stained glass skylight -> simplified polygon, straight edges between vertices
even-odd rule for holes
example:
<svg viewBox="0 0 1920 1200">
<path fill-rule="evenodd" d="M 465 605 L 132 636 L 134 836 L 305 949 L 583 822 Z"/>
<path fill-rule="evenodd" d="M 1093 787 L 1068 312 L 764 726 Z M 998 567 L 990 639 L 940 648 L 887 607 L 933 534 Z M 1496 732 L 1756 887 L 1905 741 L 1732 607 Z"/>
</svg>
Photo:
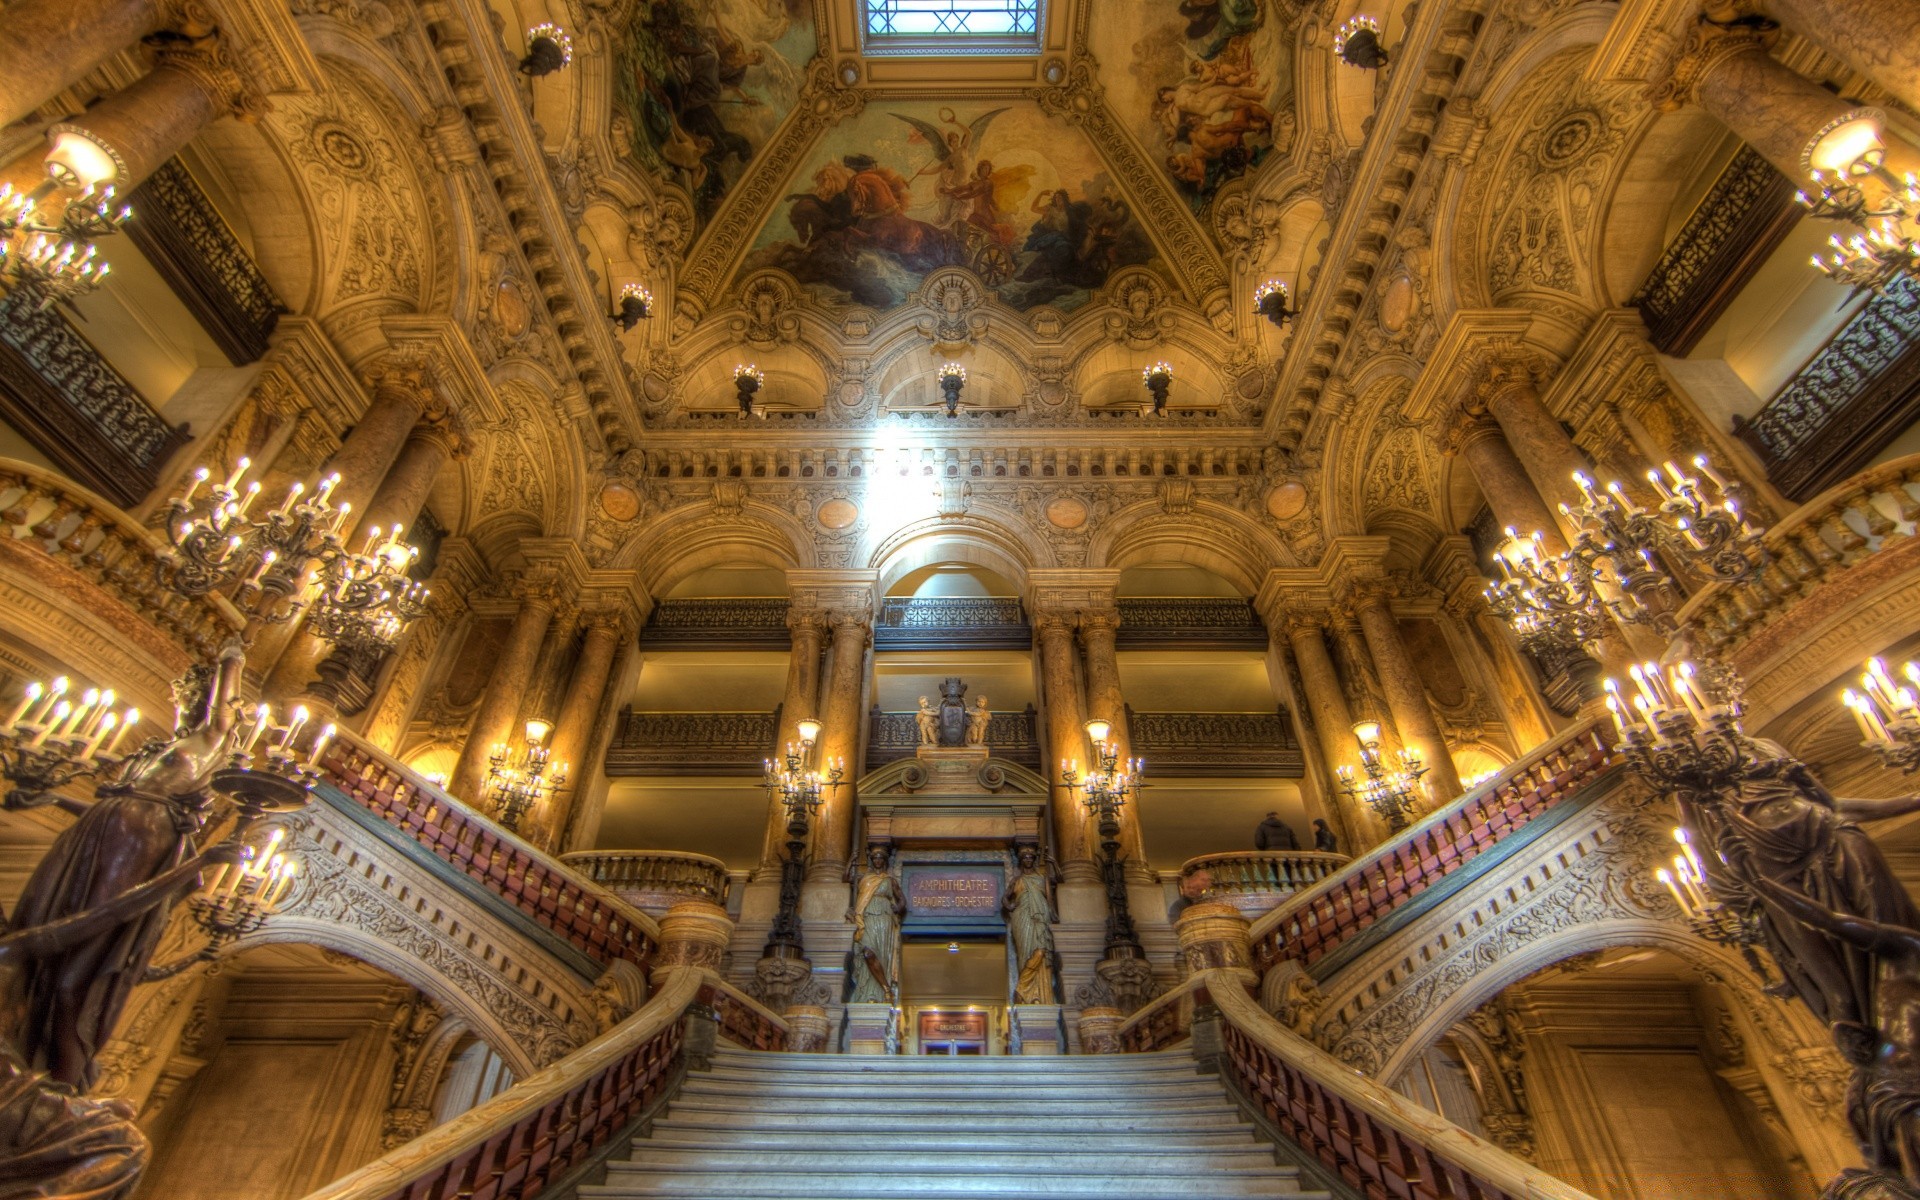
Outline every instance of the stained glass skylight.
<svg viewBox="0 0 1920 1200">
<path fill-rule="evenodd" d="M 870 53 L 918 53 L 931 54 L 1037 52 L 1044 0 L 865 0 L 865 49 Z"/>
</svg>

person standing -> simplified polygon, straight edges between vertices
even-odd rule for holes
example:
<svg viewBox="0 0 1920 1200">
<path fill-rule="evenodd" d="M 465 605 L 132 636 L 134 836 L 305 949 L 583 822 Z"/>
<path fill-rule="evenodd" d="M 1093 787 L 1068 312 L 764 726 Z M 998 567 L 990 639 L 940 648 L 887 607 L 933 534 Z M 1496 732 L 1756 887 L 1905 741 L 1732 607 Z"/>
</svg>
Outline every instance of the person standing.
<svg viewBox="0 0 1920 1200">
<path fill-rule="evenodd" d="M 1261 851 L 1290 851 L 1299 849 L 1298 839 L 1293 829 L 1279 818 L 1277 811 L 1270 811 L 1256 829 L 1255 838 L 1255 849 Z"/>
<path fill-rule="evenodd" d="M 1327 853 L 1338 853 L 1338 841 L 1335 835 L 1324 818 L 1315 818 L 1312 823 L 1314 828 L 1314 847 L 1316 851 Z"/>
</svg>

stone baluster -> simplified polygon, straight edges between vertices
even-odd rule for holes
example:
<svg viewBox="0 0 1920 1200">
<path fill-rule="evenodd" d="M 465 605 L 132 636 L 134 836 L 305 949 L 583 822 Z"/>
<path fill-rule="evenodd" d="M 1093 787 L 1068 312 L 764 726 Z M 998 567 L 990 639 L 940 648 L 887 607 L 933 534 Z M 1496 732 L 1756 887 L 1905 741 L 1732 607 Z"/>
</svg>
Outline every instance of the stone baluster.
<svg viewBox="0 0 1920 1200">
<path fill-rule="evenodd" d="M 77 81 L 110 56 L 130 46 L 169 21 L 169 5 L 161 0 L 16 0 L 0 10 L 0 126 L 10 125 Z M 179 24 L 189 36 L 204 36 L 211 27 L 190 18 Z"/>
<path fill-rule="evenodd" d="M 1424 779 L 1435 803 L 1443 803 L 1462 794 L 1460 779 L 1418 673 L 1392 612 L 1385 584 L 1365 582 L 1352 588 L 1349 598 L 1358 619 L 1395 723 L 1405 744 L 1419 753 L 1429 769 Z"/>
<path fill-rule="evenodd" d="M 1915 38 L 1915 10 L 1909 0 L 1769 0 L 1765 7 L 1768 15 L 1822 47 L 1838 59 L 1862 73 L 1913 109 L 1920 109 L 1920 39 Z"/>
<path fill-rule="evenodd" d="M 786 620 L 792 637 L 789 664 L 775 744 L 769 754 L 778 767 L 788 747 L 799 743 L 798 725 L 802 720 L 819 719 L 821 662 L 827 623 L 824 613 L 808 609 L 790 609 Z M 775 796 L 770 798 L 768 821 L 760 866 L 776 875 L 785 853 L 788 819 L 784 804 Z M 820 747 L 815 747 L 816 762 Z"/>
<path fill-rule="evenodd" d="M 451 794 L 478 810 L 487 810 L 484 795 L 490 757 L 495 745 L 517 741 L 515 726 L 546 634 L 559 602 L 554 581 L 544 575 L 522 580 L 518 590 L 520 606 L 507 637 L 498 649 L 483 697 L 447 789 Z"/>
<path fill-rule="evenodd" d="M 1077 759 L 1084 771 L 1088 762 L 1084 706 L 1074 660 L 1074 620 L 1071 613 L 1053 611 L 1036 613 L 1032 621 L 1039 652 L 1042 699 L 1048 736 L 1046 773 L 1052 784 L 1051 809 L 1055 852 L 1065 879 L 1075 883 L 1095 883 L 1099 878 L 1082 803 L 1060 780 L 1060 759 Z"/>
<path fill-rule="evenodd" d="M 832 652 L 829 676 L 823 698 L 822 733 L 814 764 L 822 769 L 831 760 L 844 758 L 846 774 L 841 787 L 829 790 L 818 812 L 813 832 L 813 863 L 808 876 L 814 882 L 839 882 L 851 857 L 856 810 L 854 782 L 860 772 L 861 728 L 864 716 L 863 701 L 872 635 L 870 610 L 844 609 L 831 612 Z"/>
<path fill-rule="evenodd" d="M 553 848 L 568 825 L 572 803 L 587 787 L 596 765 L 585 760 L 600 731 L 604 696 L 611 679 L 617 651 L 632 637 L 632 621 L 625 611 L 602 609 L 586 613 L 581 621 L 585 628 L 580 650 L 551 735 L 551 762 L 567 765 L 569 782 L 563 790 L 547 797 L 534 814 L 526 832 L 527 839 L 544 848 Z"/>
<path fill-rule="evenodd" d="M 1768 55 L 1769 31 L 1745 25 L 1718 24 L 1703 17 L 1692 26 L 1665 79 L 1653 87 L 1652 100 L 1667 111 L 1693 102 L 1721 122 L 1795 183 L 1807 180 L 1802 156 L 1821 129 L 1855 107 Z M 1912 8 L 1901 0 L 1882 0 L 1888 8 L 1901 11 L 1868 42 L 1889 56 L 1881 61 L 1915 60 Z M 1913 151 L 1890 145 L 1889 161 L 1898 169 L 1913 169 Z M 1806 9 L 1828 7 L 1814 0 L 1803 0 Z M 1801 30 L 1818 40 L 1818 30 L 1801 26 Z"/>
</svg>

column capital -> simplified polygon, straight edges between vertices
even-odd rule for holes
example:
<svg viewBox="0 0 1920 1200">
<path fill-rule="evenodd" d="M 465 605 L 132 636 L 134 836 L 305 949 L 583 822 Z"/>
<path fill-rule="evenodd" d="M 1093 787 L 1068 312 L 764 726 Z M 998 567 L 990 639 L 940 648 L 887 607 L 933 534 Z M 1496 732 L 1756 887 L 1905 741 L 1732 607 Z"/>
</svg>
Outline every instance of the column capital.
<svg viewBox="0 0 1920 1200">
<path fill-rule="evenodd" d="M 613 607 L 600 607 L 586 610 L 581 613 L 580 622 L 589 633 L 598 632 L 608 634 L 617 642 L 624 642 L 633 636 L 637 629 L 637 623 L 634 614 L 628 609 Z"/>
<path fill-rule="evenodd" d="M 227 41 L 216 30 L 203 36 L 179 35 L 158 41 L 153 50 L 155 68 L 181 71 L 193 78 L 223 113 L 248 122 L 257 120 L 268 111 L 269 106 L 265 96 L 248 78 L 237 55 Z"/>
<path fill-rule="evenodd" d="M 1647 90 L 1648 99 L 1661 111 L 1673 111 L 1695 102 L 1698 83 L 1730 57 L 1756 51 L 1765 54 L 1778 35 L 1778 27 L 1774 22 L 1756 17 L 1720 23 L 1704 13 L 1689 27 L 1684 41 Z"/>
<path fill-rule="evenodd" d="M 436 375 L 430 362 L 419 356 L 395 354 L 384 357 L 361 372 L 361 380 L 374 401 L 403 402 L 424 413 L 435 404 Z"/>
<path fill-rule="evenodd" d="M 1497 423 L 1486 411 L 1464 403 L 1449 412 L 1444 419 L 1439 441 L 1442 454 L 1451 457 L 1460 454 L 1468 447 L 1481 441 L 1504 436 Z"/>
<path fill-rule="evenodd" d="M 542 563 L 502 576 L 502 591 L 523 606 L 535 606 L 547 609 L 550 613 L 556 610 L 567 593 L 556 570 Z"/>
<path fill-rule="evenodd" d="M 1550 371 L 1541 359 L 1516 347 L 1495 347 L 1483 358 L 1463 402 L 1463 407 L 1489 413 L 1503 400 L 1522 394 L 1537 398 L 1541 387 L 1550 376 Z"/>
<path fill-rule="evenodd" d="M 1079 634 L 1083 642 L 1104 639 L 1110 642 L 1115 637 L 1122 622 L 1118 609 L 1089 609 L 1077 613 Z"/>
<path fill-rule="evenodd" d="M 1077 614 L 1072 609 L 1058 608 L 1049 608 L 1031 612 L 1030 623 L 1037 639 L 1045 640 L 1062 637 L 1069 638 L 1073 636 L 1078 624 Z"/>
<path fill-rule="evenodd" d="M 829 624 L 827 611 L 816 608 L 790 605 L 786 618 L 786 624 L 789 630 L 796 635 L 806 632 L 818 636 L 824 633 Z"/>
<path fill-rule="evenodd" d="M 869 624 L 877 606 L 878 572 L 871 569 L 789 569 L 786 573 L 791 610 L 816 610 L 828 614 L 829 623 L 838 623 L 837 613 L 861 610 Z"/>
</svg>

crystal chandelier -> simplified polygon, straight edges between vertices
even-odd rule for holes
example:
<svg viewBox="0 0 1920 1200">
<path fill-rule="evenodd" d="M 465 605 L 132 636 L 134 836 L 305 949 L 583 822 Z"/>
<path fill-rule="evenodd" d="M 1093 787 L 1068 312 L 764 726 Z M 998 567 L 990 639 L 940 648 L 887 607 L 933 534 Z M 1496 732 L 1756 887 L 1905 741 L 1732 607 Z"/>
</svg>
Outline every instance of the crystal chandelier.
<svg viewBox="0 0 1920 1200">
<path fill-rule="evenodd" d="M 1377 722 L 1365 721 L 1354 724 L 1353 731 L 1359 744 L 1361 764 L 1368 778 L 1358 781 L 1350 767 L 1343 765 L 1337 768 L 1338 790 L 1348 797 L 1362 799 L 1389 823 L 1390 831 L 1397 832 L 1407 827 L 1409 815 L 1415 810 L 1414 798 L 1419 779 L 1429 770 L 1416 751 L 1404 747 L 1398 752 L 1394 766 L 1389 767 L 1380 750 L 1381 725 Z"/>
<path fill-rule="evenodd" d="M 1077 760 L 1061 760 L 1060 779 L 1070 797 L 1078 790 L 1088 812 L 1096 818 L 1103 852 L 1103 874 L 1108 900 L 1107 957 L 1137 956 L 1141 949 L 1133 925 L 1122 864 L 1119 817 L 1127 804 L 1137 799 L 1144 762 L 1138 758 L 1120 761 L 1117 742 L 1111 739 L 1111 723 L 1095 718 L 1084 725 L 1096 758 L 1084 774 Z"/>
<path fill-rule="evenodd" d="M 1871 108 L 1854 110 L 1830 122 L 1812 139 L 1801 159 L 1815 190 L 1796 192 L 1796 199 L 1816 216 L 1853 225 L 1858 231 L 1847 235 L 1833 234 L 1827 256 L 1814 255 L 1811 264 L 1835 280 L 1858 289 L 1879 291 L 1903 274 L 1920 272 L 1920 183 L 1911 172 L 1898 178 L 1885 166 L 1886 150 L 1883 134 L 1883 113 Z"/>
<path fill-rule="evenodd" d="M 965 385 L 967 374 L 965 367 L 957 362 L 947 362 L 939 369 L 938 378 L 942 393 L 946 414 L 949 419 L 956 419 L 959 411 L 961 392 Z"/>
<path fill-rule="evenodd" d="M 57 223 L 41 217 L 38 206 L 59 186 L 51 179 L 27 192 L 16 191 L 11 184 L 0 183 L 0 291 L 19 292 L 33 298 L 40 309 L 70 301 L 101 286 L 109 272 L 109 265 L 98 260 L 94 239 L 117 232 L 132 215 L 131 207 L 116 204 L 113 185 L 89 185 L 76 197 L 66 201 Z"/>
<path fill-rule="evenodd" d="M 1151 397 L 1151 411 L 1154 416 L 1165 416 L 1173 377 L 1172 365 L 1164 361 L 1158 361 L 1143 369 L 1142 373 L 1143 383 Z"/>
<path fill-rule="evenodd" d="M 563 762 L 556 766 L 550 763 L 551 747 L 544 743 L 552 728 L 551 722 L 532 718 L 525 723 L 525 742 L 517 752 L 504 743 L 494 745 L 489 760 L 489 785 L 494 794 L 502 823 L 511 829 L 518 829 L 520 821 L 548 792 L 558 792 L 566 783 L 569 765 Z"/>
<path fill-rule="evenodd" d="M 1288 286 L 1280 279 L 1269 279 L 1261 284 L 1254 293 L 1254 311 L 1276 327 L 1282 328 L 1299 313 L 1290 306 L 1290 296 Z"/>
<path fill-rule="evenodd" d="M 1376 70 L 1388 64 L 1389 56 L 1381 41 L 1381 26 L 1376 19 L 1365 14 L 1356 13 L 1336 30 L 1334 41 L 1334 53 L 1348 65 L 1367 70 Z"/>
<path fill-rule="evenodd" d="M 739 412 L 742 418 L 755 415 L 754 396 L 763 387 L 766 373 L 753 364 L 738 364 L 734 369 L 733 375 Z M 764 418 L 765 412 L 763 407 L 757 414 Z"/>
</svg>

